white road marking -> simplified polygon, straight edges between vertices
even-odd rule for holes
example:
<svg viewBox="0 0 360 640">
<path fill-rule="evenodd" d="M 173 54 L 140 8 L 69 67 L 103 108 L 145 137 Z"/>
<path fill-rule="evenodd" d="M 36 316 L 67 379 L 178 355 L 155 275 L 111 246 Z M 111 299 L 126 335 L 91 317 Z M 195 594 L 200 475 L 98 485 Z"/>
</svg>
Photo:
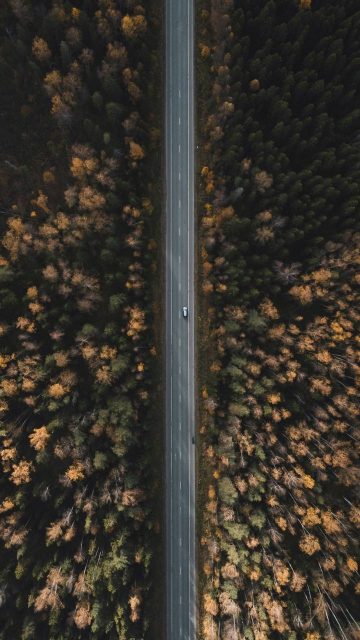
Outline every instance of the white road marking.
<svg viewBox="0 0 360 640">
<path fill-rule="evenodd" d="M 172 313 L 170 313 L 170 329 L 171 339 L 170 362 L 169 364 L 171 373 L 170 402 L 170 451 L 173 452 L 173 401 L 172 388 L 173 384 L 172 371 L 173 366 L 172 349 L 173 322 L 172 317 Z M 173 152 L 172 118 L 172 101 L 170 100 L 169 126 L 170 130 L 170 175 L 172 174 L 173 166 L 172 160 Z M 173 576 L 171 571 L 170 573 L 170 594 L 169 598 L 170 606 L 169 624 L 170 630 L 170 635 L 172 635 L 173 623 L 173 612 L 171 604 L 173 597 Z M 169 234 L 170 256 L 170 261 L 172 258 L 171 242 L 172 234 L 172 215 L 170 214 Z M 173 501 L 170 494 L 170 528 L 172 531 L 173 525 Z M 170 487 L 173 483 L 173 459 L 171 454 L 170 457 Z M 169 208 L 171 212 L 172 192 L 172 182 L 170 178 L 169 183 Z M 170 566 L 173 566 L 173 546 L 171 541 L 170 544 Z M 173 299 L 172 284 L 170 280 L 170 309 L 172 309 Z M 171 30 L 168 25 L 169 41 L 169 48 L 170 50 L 172 45 Z M 170 1 L 169 23 L 171 26 L 172 20 L 172 4 Z M 170 84 L 170 80 L 168 77 L 168 81 Z M 176 451 L 175 453 L 175 461 L 176 459 Z"/>
<path fill-rule="evenodd" d="M 193 105 L 193 84 L 190 83 L 190 57 L 193 66 L 193 35 L 192 31 L 193 23 L 190 18 L 190 13 L 192 19 L 193 0 L 188 0 L 188 28 L 189 34 L 188 38 L 189 44 L 188 67 L 188 113 L 189 117 L 188 136 L 188 187 L 187 191 L 188 197 L 188 287 L 189 295 L 192 290 L 190 287 L 190 236 L 194 235 L 190 233 L 190 207 L 192 216 L 191 221 L 193 224 L 193 201 L 190 202 L 190 193 L 193 194 L 192 184 L 194 175 L 192 169 L 193 158 L 191 154 L 194 148 L 190 144 L 190 130 L 193 131 L 193 115 L 190 105 L 190 97 Z M 191 494 L 191 468 L 194 463 L 191 458 L 194 454 L 190 440 L 193 429 L 194 418 L 193 413 L 193 406 L 189 401 L 188 406 L 188 422 L 189 426 L 188 435 L 188 443 L 190 454 L 188 469 L 189 496 L 188 501 L 188 510 L 189 515 L 188 522 L 189 550 L 189 559 L 191 563 L 191 541 L 194 545 L 191 535 L 191 519 L 192 515 Z M 191 597 L 191 581 L 192 575 L 190 573 L 188 583 L 188 590 L 189 608 L 192 602 L 192 608 L 189 612 L 188 620 L 189 638 L 191 637 L 192 623 L 192 619 L 195 609 L 195 604 Z M 190 370 L 190 330 L 188 333 L 188 396 L 190 399 L 193 386 L 189 384 L 192 379 L 192 373 Z M 191 301 L 193 310 L 194 308 L 193 299 Z M 190 128 L 190 120 L 192 124 Z M 193 319 L 193 314 L 191 320 Z"/>
</svg>

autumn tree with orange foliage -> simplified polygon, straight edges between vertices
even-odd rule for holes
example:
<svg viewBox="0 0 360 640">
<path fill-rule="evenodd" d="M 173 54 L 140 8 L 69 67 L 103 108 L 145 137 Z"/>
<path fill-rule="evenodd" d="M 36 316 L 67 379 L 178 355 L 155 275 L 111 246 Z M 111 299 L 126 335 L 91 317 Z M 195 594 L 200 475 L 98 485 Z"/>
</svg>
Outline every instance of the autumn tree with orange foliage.
<svg viewBox="0 0 360 640">
<path fill-rule="evenodd" d="M 3 137 L 0 174 L 2 201 L 0 256 L 2 311 L 0 327 L 0 469 L 0 640 L 103 638 L 144 638 L 149 628 L 149 610 L 145 607 L 151 582 L 152 556 L 158 529 L 152 506 L 153 477 L 147 449 L 153 423 L 150 413 L 154 384 L 150 374 L 156 351 L 152 329 L 150 292 L 154 275 L 154 219 L 149 184 L 160 174 L 155 162 L 149 163 L 149 148 L 156 149 L 151 136 L 155 115 L 148 110 L 157 54 L 152 12 L 147 4 L 97 0 L 87 3 L 10 1 L 0 6 L 0 18 L 4 28 L 0 48 Z"/>
<path fill-rule="evenodd" d="M 202 567 L 200 633 L 202 640 L 228 639 L 241 640 L 322 640 L 326 638 L 357 638 L 359 625 L 359 469 L 358 430 L 359 358 L 358 340 L 359 320 L 360 204 L 359 167 L 353 163 L 359 122 L 356 99 L 358 46 L 351 28 L 357 17 L 357 3 L 282 2 L 213 0 L 203 10 L 199 27 L 201 47 L 207 46 L 206 57 L 199 50 L 200 92 L 205 113 L 202 124 L 199 264 L 202 276 L 201 358 L 208 364 L 201 373 L 200 457 L 203 513 L 200 519 Z"/>
</svg>

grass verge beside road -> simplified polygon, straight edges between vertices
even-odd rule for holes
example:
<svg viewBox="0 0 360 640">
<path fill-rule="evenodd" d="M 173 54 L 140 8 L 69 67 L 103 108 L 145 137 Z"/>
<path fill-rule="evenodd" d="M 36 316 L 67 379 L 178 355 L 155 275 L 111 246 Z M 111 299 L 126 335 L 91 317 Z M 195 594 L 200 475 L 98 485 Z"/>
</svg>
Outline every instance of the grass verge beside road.
<svg viewBox="0 0 360 640">
<path fill-rule="evenodd" d="M 149 182 L 149 194 L 154 210 L 149 223 L 152 227 L 152 237 L 154 241 L 153 259 L 151 266 L 153 274 L 151 291 L 152 307 L 152 330 L 156 353 L 152 373 L 155 391 L 151 416 L 151 438 L 149 444 L 149 456 L 152 461 L 153 476 L 152 481 L 154 518 L 155 522 L 152 569 L 152 587 L 148 604 L 148 612 L 150 623 L 147 639 L 165 639 L 166 592 L 165 541 L 165 408 L 164 400 L 165 396 L 165 328 L 164 324 L 165 310 L 165 293 L 164 248 L 165 244 L 164 173 L 163 105 L 164 97 L 163 51 L 165 47 L 165 2 L 160 3 L 156 0 L 152 0 L 149 11 L 152 33 L 157 35 L 153 49 L 153 78 L 149 98 L 153 121 L 151 132 L 151 153 L 148 160 Z M 157 164 L 151 160 L 155 157 L 160 158 Z"/>
<path fill-rule="evenodd" d="M 196 303 L 197 311 L 196 338 L 196 387 L 198 400 L 196 404 L 197 420 L 197 457 L 196 520 L 197 542 L 197 588 L 198 605 L 197 638 L 202 638 L 201 623 L 203 615 L 203 595 L 205 584 L 203 568 L 205 559 L 202 543 L 205 531 L 204 514 L 206 510 L 207 488 L 212 478 L 212 470 L 206 457 L 206 446 L 205 431 L 208 418 L 204 409 L 203 401 L 212 384 L 213 375 L 209 369 L 210 356 L 212 349 L 210 333 L 209 306 L 208 301 L 203 292 L 202 286 L 203 280 L 202 257 L 202 211 L 207 199 L 201 176 L 201 169 L 212 162 L 206 147 L 207 141 L 205 127 L 208 114 L 208 101 L 211 94 L 210 57 L 205 57 L 202 53 L 202 46 L 209 46 L 210 36 L 208 9 L 208 3 L 204 0 L 198 0 L 196 10 L 195 56 L 196 74 L 196 102 L 197 106 L 196 121 L 196 141 L 197 145 L 195 205 L 196 245 Z"/>
</svg>

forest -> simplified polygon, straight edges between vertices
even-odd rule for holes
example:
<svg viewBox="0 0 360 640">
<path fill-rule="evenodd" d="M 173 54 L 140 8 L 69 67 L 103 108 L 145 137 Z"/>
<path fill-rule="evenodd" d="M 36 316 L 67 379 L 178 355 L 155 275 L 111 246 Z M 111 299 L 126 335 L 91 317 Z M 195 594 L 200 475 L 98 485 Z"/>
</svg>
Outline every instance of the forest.
<svg viewBox="0 0 360 640">
<path fill-rule="evenodd" d="M 151 403 L 155 390 L 157 350 L 154 337 L 151 292 L 158 263 L 153 219 L 160 216 L 152 200 L 150 155 L 155 153 L 160 139 L 153 113 L 148 106 L 155 77 L 157 49 L 150 3 L 108 0 L 5 0 L 0 7 L 1 37 L 0 41 L 1 131 L 0 167 L 1 205 L 0 280 L 1 284 L 0 421 L 0 640 L 143 639 L 149 628 L 149 593 L 158 527 L 152 506 L 154 478 L 151 466 L 151 441 L 154 422 Z"/>
<path fill-rule="evenodd" d="M 198 182 L 197 230 L 199 417 L 197 440 L 199 639 L 204 640 L 360 640 L 359 571 L 360 487 L 358 404 L 360 380 L 359 330 L 360 310 L 360 6 L 356 0 L 197 0 Z M 164 559 L 161 501 L 162 391 L 161 297 L 162 143 L 162 20 L 157 0 L 4 0 L 0 5 L 0 189 L 0 640 L 158 640 L 166 591 L 160 584 Z"/>
<path fill-rule="evenodd" d="M 207 365 L 201 373 L 201 439 L 203 511 L 199 511 L 200 540 L 201 636 L 203 640 L 348 640 L 360 638 L 359 530 L 360 526 L 358 396 L 360 379 L 359 355 L 360 173 L 359 154 L 360 132 L 360 6 L 355 0 L 213 0 L 200 3 L 199 63 L 205 112 L 199 134 L 204 149 L 201 166 L 201 205 L 199 209 L 200 260 L 199 291 L 203 307 L 200 330 L 202 341 L 200 357 Z"/>
</svg>

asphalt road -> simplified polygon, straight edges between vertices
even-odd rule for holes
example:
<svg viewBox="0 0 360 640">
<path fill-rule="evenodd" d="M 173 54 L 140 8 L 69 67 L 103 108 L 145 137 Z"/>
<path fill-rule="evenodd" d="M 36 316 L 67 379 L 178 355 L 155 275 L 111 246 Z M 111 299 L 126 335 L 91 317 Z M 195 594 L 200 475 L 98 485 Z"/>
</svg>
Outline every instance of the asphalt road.
<svg viewBox="0 0 360 640">
<path fill-rule="evenodd" d="M 194 78 L 194 0 L 166 0 L 166 195 L 166 405 L 166 544 L 167 640 L 195 640 L 196 604 L 195 539 L 195 447 L 191 439 L 195 436 L 194 334 Z M 189 310 L 188 319 L 182 316 L 182 306 L 187 306 Z"/>
</svg>

